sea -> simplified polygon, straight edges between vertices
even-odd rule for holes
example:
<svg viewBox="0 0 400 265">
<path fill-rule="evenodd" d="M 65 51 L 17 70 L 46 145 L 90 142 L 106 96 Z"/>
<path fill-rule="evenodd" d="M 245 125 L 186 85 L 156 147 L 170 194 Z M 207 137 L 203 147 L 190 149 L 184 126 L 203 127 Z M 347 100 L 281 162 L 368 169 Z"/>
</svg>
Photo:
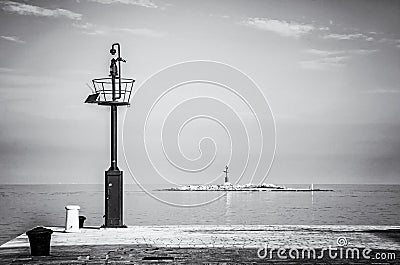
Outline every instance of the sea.
<svg viewBox="0 0 400 265">
<path fill-rule="evenodd" d="M 159 191 L 159 187 L 148 185 L 144 190 L 136 185 L 124 185 L 124 223 L 129 226 L 140 225 L 234 225 L 238 224 L 259 225 L 400 225 L 400 185 L 318 185 L 314 184 L 314 188 L 323 189 L 330 189 L 334 191 L 306 192 L 264 192 L 260 191 L 248 192 L 232 191 L 228 192 L 212 191 Z M 101 226 L 104 222 L 104 186 L 100 184 L 59 184 L 55 185 L 0 185 L 0 245 L 36 226 L 63 226 L 65 222 L 65 205 L 80 205 L 80 215 L 86 216 L 85 226 Z M 308 188 L 308 185 L 284 185 L 293 188 Z"/>
</svg>

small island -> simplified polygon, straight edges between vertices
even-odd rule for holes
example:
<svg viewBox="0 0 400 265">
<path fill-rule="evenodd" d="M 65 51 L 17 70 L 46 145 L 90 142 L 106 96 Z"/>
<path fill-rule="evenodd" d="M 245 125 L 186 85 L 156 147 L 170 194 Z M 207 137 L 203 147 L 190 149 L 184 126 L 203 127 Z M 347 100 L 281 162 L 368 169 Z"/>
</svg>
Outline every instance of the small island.
<svg viewBox="0 0 400 265">
<path fill-rule="evenodd" d="M 167 188 L 163 189 L 159 189 L 159 191 L 278 191 L 299 192 L 303 192 L 326 191 L 334 191 L 329 189 L 317 189 L 313 187 L 312 183 L 308 189 L 300 188 L 299 189 L 293 188 L 289 188 L 281 185 L 269 184 L 265 183 L 261 184 L 246 184 L 242 185 L 238 184 L 232 184 L 229 182 L 228 171 L 228 166 L 226 166 L 224 171 L 225 175 L 225 182 L 221 185 L 217 184 L 199 185 L 183 185 L 183 186 Z"/>
</svg>

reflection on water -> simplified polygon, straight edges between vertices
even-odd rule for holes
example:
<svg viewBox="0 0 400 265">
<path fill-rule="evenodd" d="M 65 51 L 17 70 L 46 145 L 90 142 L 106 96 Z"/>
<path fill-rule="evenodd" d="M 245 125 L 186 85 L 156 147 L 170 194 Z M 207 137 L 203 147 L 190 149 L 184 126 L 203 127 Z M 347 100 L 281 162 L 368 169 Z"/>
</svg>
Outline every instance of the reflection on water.
<svg viewBox="0 0 400 265">
<path fill-rule="evenodd" d="M 230 215 L 231 203 L 231 198 L 233 195 L 233 193 L 231 192 L 227 192 L 225 196 L 225 202 L 226 200 L 225 207 L 225 224 L 230 225 L 231 223 Z"/>
<path fill-rule="evenodd" d="M 226 192 L 177 192 L 155 191 L 158 196 L 169 201 L 194 203 L 199 202 L 222 195 L 221 199 L 201 207 L 189 208 L 172 207 L 162 203 L 150 197 L 135 186 L 125 186 L 124 209 L 124 221 L 128 225 L 223 224 L 330 224 L 399 225 L 400 215 L 400 185 L 319 185 L 315 188 L 335 189 L 335 192 Z M 81 214 L 87 216 L 86 224 L 97 226 L 103 224 L 103 185 L 0 185 L 0 243 L 37 225 L 48 225 L 63 226 L 65 216 L 65 206 L 69 204 L 76 204 L 81 206 Z"/>
</svg>

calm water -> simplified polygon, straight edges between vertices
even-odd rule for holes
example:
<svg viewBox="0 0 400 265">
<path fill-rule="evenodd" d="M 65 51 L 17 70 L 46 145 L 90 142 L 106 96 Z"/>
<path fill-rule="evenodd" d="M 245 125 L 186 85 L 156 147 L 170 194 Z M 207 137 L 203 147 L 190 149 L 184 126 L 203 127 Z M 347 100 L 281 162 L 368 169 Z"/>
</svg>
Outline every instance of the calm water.
<svg viewBox="0 0 400 265">
<path fill-rule="evenodd" d="M 316 185 L 315 188 L 321 188 L 334 189 L 334 192 L 262 192 L 229 192 L 220 199 L 210 204 L 200 207 L 189 208 L 173 207 L 160 202 L 152 198 L 135 186 L 131 185 L 125 187 L 124 220 L 127 225 L 165 225 L 188 224 L 325 224 L 400 225 L 400 185 Z M 37 225 L 60 226 L 64 225 L 65 211 L 65 205 L 76 204 L 81 206 L 81 214 L 87 216 L 86 225 L 100 226 L 103 222 L 103 185 L 0 185 L 0 244 Z M 159 191 L 153 193 L 171 202 L 199 203 L 214 198 L 220 192 L 171 192 Z M 287 185 L 293 187 L 300 187 L 295 185 Z"/>
</svg>

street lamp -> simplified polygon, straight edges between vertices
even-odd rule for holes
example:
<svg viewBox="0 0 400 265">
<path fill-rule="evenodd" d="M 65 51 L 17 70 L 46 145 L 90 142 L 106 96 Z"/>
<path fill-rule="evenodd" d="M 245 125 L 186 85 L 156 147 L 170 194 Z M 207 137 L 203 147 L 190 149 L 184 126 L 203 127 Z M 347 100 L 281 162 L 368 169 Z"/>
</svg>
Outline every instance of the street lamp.
<svg viewBox="0 0 400 265">
<path fill-rule="evenodd" d="M 117 163 L 117 106 L 129 106 L 130 99 L 135 80 L 128 78 L 122 78 L 121 73 L 121 62 L 127 62 L 120 56 L 120 43 L 114 43 L 111 48 L 110 53 L 114 56 L 111 60 L 110 69 L 110 77 L 93 79 L 92 81 L 95 91 L 92 95 L 89 95 L 85 101 L 85 103 L 96 103 L 103 106 L 110 106 L 111 110 L 111 153 L 111 161 L 109 169 L 105 173 L 105 220 L 104 227 L 115 228 L 122 227 L 126 227 L 123 223 L 123 171 L 119 170 Z M 118 57 L 114 58 L 116 53 Z M 118 85 L 118 91 L 116 88 Z"/>
</svg>

